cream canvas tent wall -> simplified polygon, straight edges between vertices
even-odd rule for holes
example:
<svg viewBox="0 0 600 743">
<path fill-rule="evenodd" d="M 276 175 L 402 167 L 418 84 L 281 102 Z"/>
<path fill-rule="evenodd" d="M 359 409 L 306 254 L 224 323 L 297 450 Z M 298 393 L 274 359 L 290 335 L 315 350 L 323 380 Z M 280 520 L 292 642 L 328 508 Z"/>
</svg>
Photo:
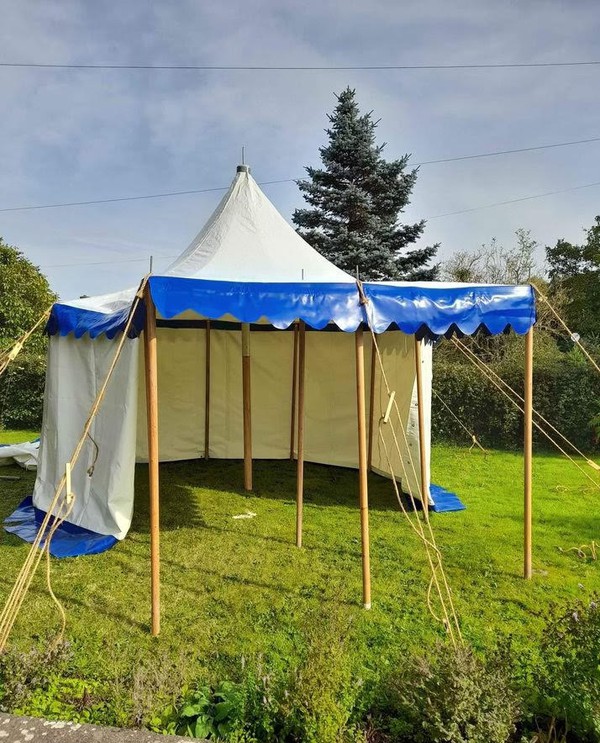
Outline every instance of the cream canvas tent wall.
<svg viewBox="0 0 600 743">
<path fill-rule="evenodd" d="M 403 489 L 435 508 L 429 489 L 432 354 L 429 339 L 452 332 L 471 333 L 482 327 L 495 334 L 510 328 L 521 334 L 528 331 L 536 318 L 531 288 L 428 283 L 366 282 L 359 287 L 356 280 L 330 263 L 301 239 L 263 194 L 246 167 L 241 165 L 229 190 L 201 232 L 164 273 L 150 277 L 145 295 L 146 321 L 156 313 L 158 397 L 158 454 L 160 461 L 201 458 L 246 458 L 246 477 L 251 458 L 285 459 L 298 454 L 298 413 L 299 335 L 304 347 L 303 457 L 307 461 L 358 468 L 361 463 L 357 436 L 359 349 L 367 358 L 363 393 L 367 426 L 374 432 L 389 402 L 377 367 L 368 362 L 372 349 L 369 331 L 377 334 L 383 364 L 407 433 L 400 455 L 388 460 L 378 435 L 369 436 L 368 464 L 379 474 L 400 476 Z M 135 288 L 110 295 L 55 304 L 48 326 L 50 337 L 39 469 L 32 503 L 41 513 L 47 509 L 114 355 L 115 342 L 125 325 L 136 292 Z M 82 457 L 71 475 L 76 500 L 68 519 L 70 525 L 114 541 L 125 538 L 132 519 L 135 461 L 147 461 L 146 411 L 143 344 L 144 312 L 137 313 Z M 417 369 L 422 382 L 417 396 Z"/>
</svg>

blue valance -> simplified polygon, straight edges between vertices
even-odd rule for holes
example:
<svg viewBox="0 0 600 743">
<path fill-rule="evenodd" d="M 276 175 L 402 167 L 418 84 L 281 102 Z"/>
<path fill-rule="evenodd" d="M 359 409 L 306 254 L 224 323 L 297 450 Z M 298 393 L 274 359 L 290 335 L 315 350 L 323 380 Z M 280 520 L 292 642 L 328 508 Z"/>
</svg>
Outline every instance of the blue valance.
<svg viewBox="0 0 600 743">
<path fill-rule="evenodd" d="M 535 298 L 531 286 L 514 286 L 429 283 L 369 282 L 362 283 L 365 303 L 354 283 L 269 283 L 221 281 L 161 276 L 152 276 L 149 281 L 151 294 L 159 316 L 168 320 L 186 311 L 192 311 L 205 318 L 216 320 L 227 317 L 246 323 L 266 322 L 278 329 L 288 328 L 298 318 L 317 331 L 332 323 L 342 331 L 353 332 L 361 325 L 369 325 L 377 334 L 396 327 L 405 333 L 438 336 L 454 332 L 468 335 L 483 327 L 491 334 L 499 334 L 510 328 L 521 335 L 535 323 Z M 123 329 L 128 315 L 128 307 L 109 314 L 58 303 L 53 308 L 47 329 L 50 334 L 74 334 L 77 338 L 88 332 L 92 338 L 104 333 L 110 338 Z M 131 334 L 136 336 L 143 328 L 143 312 L 135 318 Z"/>
</svg>

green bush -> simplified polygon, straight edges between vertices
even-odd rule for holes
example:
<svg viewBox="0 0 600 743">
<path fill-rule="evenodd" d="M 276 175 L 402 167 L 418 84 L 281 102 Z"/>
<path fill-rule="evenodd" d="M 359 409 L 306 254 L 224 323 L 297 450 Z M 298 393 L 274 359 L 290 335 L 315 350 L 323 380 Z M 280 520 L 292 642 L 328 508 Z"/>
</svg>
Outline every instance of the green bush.
<svg viewBox="0 0 600 743">
<path fill-rule="evenodd" d="M 553 425 L 581 449 L 588 452 L 598 447 L 598 434 L 594 419 L 600 412 L 600 385 L 597 372 L 586 362 L 577 350 L 566 353 L 539 354 L 534 363 L 534 407 Z M 436 357 L 434 351 L 434 368 L 433 389 L 485 446 L 512 449 L 520 448 L 523 437 L 523 415 L 472 364 L 459 361 L 446 353 Z M 432 403 L 432 436 L 436 441 L 466 443 L 467 435 L 442 404 L 434 397 Z M 514 353 L 491 365 L 494 371 L 523 396 L 523 355 Z M 544 449 L 552 446 L 544 436 L 534 427 L 534 441 Z"/>
<path fill-rule="evenodd" d="M 0 426 L 7 428 L 23 428 L 39 430 L 41 426 L 45 380 L 46 360 L 45 355 L 29 353 L 24 351 L 11 363 L 6 371 L 0 378 Z"/>
<path fill-rule="evenodd" d="M 388 740 L 397 743 L 505 743 L 512 738 L 519 715 L 518 697 L 512 687 L 509 658 L 499 654 L 486 663 L 467 648 L 454 649 L 440 643 L 428 657 L 407 657 L 404 667 L 398 669 L 383 682 L 380 708 L 377 713 L 381 726 L 388 733 Z"/>
<path fill-rule="evenodd" d="M 572 739 L 600 742 L 600 596 L 589 602 L 581 602 L 560 612 L 549 620 L 543 634 L 539 657 L 533 665 L 528 705 L 533 718 L 540 716 L 557 722 L 557 727 L 569 733 Z"/>
</svg>

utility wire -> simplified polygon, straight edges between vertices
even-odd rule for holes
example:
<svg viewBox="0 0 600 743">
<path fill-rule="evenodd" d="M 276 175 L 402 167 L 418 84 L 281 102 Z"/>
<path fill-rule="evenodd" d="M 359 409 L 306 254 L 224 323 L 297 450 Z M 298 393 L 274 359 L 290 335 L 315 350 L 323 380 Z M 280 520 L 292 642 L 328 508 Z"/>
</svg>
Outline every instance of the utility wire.
<svg viewBox="0 0 600 743">
<path fill-rule="evenodd" d="M 78 206 L 83 206 L 170 197 L 222 191 L 228 190 L 229 186 L 169 192 L 145 195 L 94 200 L 13 207 L 0 208 L 0 213 L 49 209 Z M 536 146 L 453 157 L 419 162 L 410 164 L 411 168 L 425 165 L 440 164 L 475 159 L 493 157 L 505 155 L 591 143 L 600 141 L 600 137 L 591 138 Z M 303 178 L 292 178 L 258 182 L 262 186 L 296 182 Z M 473 209 L 489 208 L 490 207 L 476 207 Z M 588 186 L 581 186 L 575 188 L 583 188 Z M 537 196 L 524 198 L 539 198 Z M 430 218 L 437 218 L 446 214 Z M 463 212 L 452 212 L 452 214 Z"/>
<path fill-rule="evenodd" d="M 44 264 L 38 267 L 46 269 L 55 268 L 64 268 L 82 266 L 96 266 L 112 264 L 117 264 L 141 262 L 147 262 L 150 256 L 146 256 L 142 258 L 137 258 L 106 261 L 92 262 L 91 263 L 85 262 L 61 264 L 54 264 L 50 265 Z M 169 259 L 179 257 L 176 255 L 163 256 L 159 255 L 153 255 L 154 258 L 163 259 Z"/>
<path fill-rule="evenodd" d="M 439 218 L 463 214 L 472 212 L 521 202 L 574 191 L 593 187 L 600 186 L 600 181 L 543 193 L 531 195 L 474 207 L 440 214 L 427 217 L 426 221 Z"/>
<path fill-rule="evenodd" d="M 510 69 L 572 67 L 587 67 L 600 65 L 600 61 L 584 61 L 570 61 L 515 63 L 450 64 L 410 65 L 322 65 L 318 66 L 304 65 L 180 65 L 136 64 L 83 64 L 49 63 L 1 62 L 1 68 L 99 70 L 145 70 L 168 71 L 342 71 L 445 70 Z"/>
<path fill-rule="evenodd" d="M 94 200 L 37 205 L 17 207 L 0 208 L 0 212 L 10 212 L 48 209 L 77 206 L 81 206 L 110 203 L 152 199 L 159 198 L 222 191 L 228 190 L 229 186 L 180 191 L 145 195 Z M 261 182 L 259 185 L 270 185 L 274 184 L 292 182 L 293 178 L 292 179 L 278 180 Z"/>
</svg>

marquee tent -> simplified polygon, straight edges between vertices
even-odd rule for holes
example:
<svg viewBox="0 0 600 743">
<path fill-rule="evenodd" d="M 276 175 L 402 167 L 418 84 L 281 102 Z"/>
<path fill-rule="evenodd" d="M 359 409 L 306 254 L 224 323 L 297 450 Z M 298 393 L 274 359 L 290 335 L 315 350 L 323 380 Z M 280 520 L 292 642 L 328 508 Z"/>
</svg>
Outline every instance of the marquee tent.
<svg viewBox="0 0 600 743">
<path fill-rule="evenodd" d="M 452 333 L 471 334 L 482 328 L 493 334 L 511 329 L 521 335 L 529 332 L 535 320 L 534 296 L 530 287 L 436 283 L 360 282 L 323 258 L 294 231 L 260 190 L 246 166 L 240 166 L 229 191 L 191 245 L 161 275 L 151 275 L 145 287 L 143 311 L 136 313 L 102 406 L 93 423 L 84 454 L 72 472 L 72 489 L 77 498 L 65 526 L 77 544 L 75 552 L 94 552 L 126 537 L 132 517 L 135 463 L 150 461 L 153 534 L 158 539 L 158 462 L 204 458 L 244 459 L 244 485 L 252 489 L 252 459 L 298 459 L 297 543 L 301 544 L 303 463 L 309 461 L 358 469 L 363 543 L 364 603 L 371 603 L 368 588 L 367 469 L 388 476 L 401 476 L 403 490 L 422 500 L 425 509 L 437 507 L 429 487 L 432 339 Z M 109 295 L 54 304 L 47 328 L 50 336 L 41 449 L 32 506 L 39 513 L 48 509 L 94 399 L 112 361 L 115 345 L 125 326 L 136 291 L 132 289 Z M 374 359 L 370 331 L 376 334 L 382 362 L 407 434 L 399 454 L 389 459 L 374 432 L 390 401 Z"/>
</svg>

